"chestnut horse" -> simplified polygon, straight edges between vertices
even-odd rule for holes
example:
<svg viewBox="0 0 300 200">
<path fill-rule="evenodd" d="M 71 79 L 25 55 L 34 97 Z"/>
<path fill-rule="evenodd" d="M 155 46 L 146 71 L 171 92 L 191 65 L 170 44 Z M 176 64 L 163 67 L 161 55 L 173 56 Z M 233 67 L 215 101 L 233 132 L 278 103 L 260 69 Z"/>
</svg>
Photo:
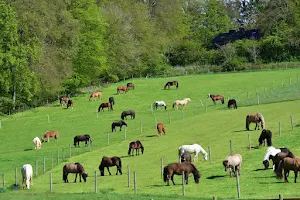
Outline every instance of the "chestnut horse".
<svg viewBox="0 0 300 200">
<path fill-rule="evenodd" d="M 207 97 L 212 99 L 213 102 L 216 106 L 216 101 L 220 100 L 222 103 L 223 105 L 224 103 L 224 97 L 222 95 L 218 95 L 208 94 L 208 96 Z"/>
<path fill-rule="evenodd" d="M 68 179 L 68 174 L 70 173 L 74 173 L 76 174 L 74 182 L 76 182 L 78 173 L 79 173 L 80 181 L 81 183 L 81 176 L 83 179 L 85 183 L 86 181 L 86 177 L 87 179 L 88 175 L 85 171 L 83 167 L 80 163 L 76 162 L 78 163 L 73 164 L 75 163 L 69 163 L 65 165 L 64 164 L 63 171 L 63 179 L 65 182 L 65 183 L 69 182 Z"/>
<path fill-rule="evenodd" d="M 108 102 L 104 103 L 101 103 L 99 107 L 98 108 L 98 112 L 100 112 L 102 110 L 104 113 L 104 108 L 108 108 L 108 111 L 112 111 L 112 107 L 110 103 Z"/>
<path fill-rule="evenodd" d="M 63 106 L 67 104 L 67 102 L 68 98 L 66 96 L 62 96 L 58 99 L 60 100 L 60 105 Z"/>
<path fill-rule="evenodd" d="M 48 143 L 50 138 L 50 137 L 54 137 L 57 142 L 58 138 L 58 131 L 57 130 L 54 130 L 50 131 L 46 131 L 42 137 L 41 140 L 43 142 L 45 142 L 46 138 Z"/>
<path fill-rule="evenodd" d="M 249 132 L 250 128 L 249 130 L 249 124 L 252 123 L 256 123 L 255 130 L 258 129 L 258 130 L 260 129 L 259 124 L 259 123 L 261 124 L 261 128 L 264 129 L 265 129 L 265 123 L 263 115 L 261 113 L 257 113 L 255 114 L 248 114 L 246 117 L 246 128 Z"/>
<path fill-rule="evenodd" d="M 233 107 L 235 109 L 237 109 L 237 104 L 235 99 L 229 99 L 228 102 L 228 109 L 232 108 Z"/>
<path fill-rule="evenodd" d="M 191 173 L 193 173 L 195 182 L 197 184 L 199 183 L 200 175 L 200 174 L 196 167 L 192 164 L 188 162 L 184 162 L 180 163 L 172 163 L 164 167 L 163 178 L 164 178 L 164 182 L 167 182 L 168 187 L 170 178 L 175 186 L 174 179 L 174 175 L 182 175 L 184 172 L 185 181 L 187 185 L 188 183 L 188 175 Z"/>
<path fill-rule="evenodd" d="M 128 90 L 127 86 L 120 86 L 118 87 L 117 88 L 117 94 L 120 94 L 121 91 L 123 91 L 123 93 L 127 93 L 128 91 Z"/>
<path fill-rule="evenodd" d="M 129 144 L 128 155 L 128 156 L 132 155 L 133 157 L 134 153 L 134 150 L 136 150 L 136 155 L 139 155 L 139 150 L 140 148 L 143 155 L 144 151 L 144 148 L 142 144 L 139 140 L 135 141 L 134 141 Z"/>
<path fill-rule="evenodd" d="M 73 110 L 73 107 L 74 101 L 71 99 L 69 99 L 67 103 L 67 108 L 72 107 Z"/>
<path fill-rule="evenodd" d="M 127 83 L 127 88 L 129 89 L 130 88 L 134 89 L 135 86 L 134 85 L 132 82 L 128 82 L 130 83 Z"/>
<path fill-rule="evenodd" d="M 288 183 L 288 181 L 287 177 L 289 176 L 289 172 L 290 170 L 294 171 L 295 176 L 294 181 L 295 184 L 298 175 L 298 171 L 300 171 L 300 158 L 291 158 L 287 157 L 280 161 L 280 162 L 276 171 L 276 177 L 280 179 L 282 179 L 283 175 L 282 174 L 282 170 L 284 170 L 284 182 L 287 183 Z"/>
<path fill-rule="evenodd" d="M 95 92 L 91 94 L 89 98 L 89 101 L 94 100 L 95 98 L 99 98 L 97 99 L 102 100 L 102 93 L 100 92 Z"/>
<path fill-rule="evenodd" d="M 111 174 L 109 168 L 110 167 L 115 166 L 117 167 L 117 171 L 116 174 L 117 176 L 119 171 L 121 176 L 122 174 L 122 165 L 121 158 L 116 156 L 112 157 L 109 157 L 103 156 L 102 160 L 99 166 L 99 171 L 100 169 L 101 176 L 104 176 L 104 168 L 106 167 L 109 173 L 110 176 Z"/>
<path fill-rule="evenodd" d="M 166 135 L 166 132 L 163 124 L 161 123 L 157 123 L 157 127 L 158 135 L 159 136 L 163 135 L 161 133 L 163 132 L 164 135 Z"/>
<path fill-rule="evenodd" d="M 164 87 L 165 90 L 167 86 L 169 90 L 170 88 L 170 86 L 176 86 L 176 89 L 178 89 L 178 81 L 170 81 L 172 82 L 167 82 Z"/>
</svg>

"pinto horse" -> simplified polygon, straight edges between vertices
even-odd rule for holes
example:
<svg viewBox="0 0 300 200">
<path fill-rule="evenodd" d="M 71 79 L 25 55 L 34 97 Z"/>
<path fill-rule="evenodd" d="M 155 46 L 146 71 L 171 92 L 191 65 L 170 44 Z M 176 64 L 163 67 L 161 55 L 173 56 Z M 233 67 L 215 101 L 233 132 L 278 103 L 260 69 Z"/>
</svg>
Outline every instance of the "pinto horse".
<svg viewBox="0 0 300 200">
<path fill-rule="evenodd" d="M 228 109 L 232 108 L 233 107 L 235 109 L 237 109 L 237 104 L 235 99 L 229 99 L 228 102 Z"/>
<path fill-rule="evenodd" d="M 278 167 L 279 161 L 286 157 L 295 158 L 294 154 L 287 148 L 282 148 L 276 149 L 276 148 L 272 146 L 268 148 L 266 153 L 264 157 L 263 163 L 264 167 L 265 170 L 269 168 L 269 161 L 270 159 L 273 161 L 274 169 L 274 173 L 277 169 Z"/>
<path fill-rule="evenodd" d="M 249 132 L 250 128 L 249 130 L 249 124 L 252 123 L 256 123 L 255 130 L 258 129 L 258 130 L 260 129 L 259 124 L 259 123 L 261 124 L 261 128 L 264 129 L 265 129 L 265 123 L 263 115 L 261 113 L 257 113 L 255 114 L 248 114 L 246 117 L 246 128 Z"/>
<path fill-rule="evenodd" d="M 79 148 L 79 142 L 83 142 L 83 141 L 85 142 L 85 146 L 88 146 L 89 142 L 91 144 L 92 142 L 90 136 L 87 134 L 83 134 L 85 135 L 78 135 L 74 137 L 74 144 L 75 148 L 77 145 Z"/>
<path fill-rule="evenodd" d="M 267 144 L 268 146 L 272 146 L 272 132 L 269 130 L 263 129 L 260 136 L 258 140 L 259 144 L 260 147 L 265 141 L 266 140 L 267 140 Z"/>
<path fill-rule="evenodd" d="M 139 155 L 139 150 L 140 148 L 143 155 L 144 151 L 144 148 L 142 144 L 139 140 L 135 141 L 134 141 L 129 144 L 128 155 L 129 157 L 130 155 L 134 156 L 134 150 L 136 150 L 136 155 Z"/>
<path fill-rule="evenodd" d="M 58 138 L 58 131 L 56 130 L 52 130 L 54 131 L 46 131 L 42 137 L 41 140 L 43 142 L 45 142 L 46 138 L 48 143 L 50 138 L 50 137 L 54 137 L 57 142 Z"/>
<path fill-rule="evenodd" d="M 176 86 L 176 89 L 178 89 L 178 81 L 174 80 L 176 81 L 167 82 L 164 87 L 165 90 L 167 86 L 169 90 L 170 88 L 170 86 Z"/>
<path fill-rule="evenodd" d="M 208 160 L 208 153 L 198 144 L 194 144 L 192 145 L 184 145 L 180 146 L 178 150 L 179 158 L 179 160 L 184 152 L 188 152 L 192 154 L 193 152 L 194 156 L 194 161 L 198 161 L 198 155 L 200 152 L 205 160 Z"/>
<path fill-rule="evenodd" d="M 111 111 L 112 109 L 112 107 L 110 103 L 108 102 L 104 103 L 101 103 L 99 107 L 98 108 L 98 112 L 100 112 L 102 110 L 104 113 L 104 108 L 108 108 L 108 111 Z"/>
<path fill-rule="evenodd" d="M 276 171 L 276 177 L 280 179 L 282 179 L 283 175 L 282 174 L 282 170 L 284 170 L 284 182 L 287 183 L 288 183 L 288 179 L 287 178 L 289 175 L 290 170 L 294 171 L 295 176 L 294 181 L 295 184 L 298 175 L 298 171 L 300 171 L 300 158 L 291 158 L 287 157 L 280 161 L 280 162 Z"/>
<path fill-rule="evenodd" d="M 154 107 L 157 111 L 157 107 L 161 107 L 162 109 L 162 106 L 165 110 L 166 111 L 167 111 L 167 107 L 165 102 L 163 101 L 155 101 L 153 104 L 153 109 Z"/>
<path fill-rule="evenodd" d="M 117 167 L 117 171 L 116 174 L 117 176 L 119 171 L 121 176 L 122 174 L 122 165 L 121 158 L 116 156 L 112 157 L 109 157 L 103 156 L 102 160 L 99 166 L 99 171 L 100 169 L 101 176 L 104 176 L 104 168 L 106 167 L 109 173 L 110 176 L 111 174 L 111 173 L 109 169 L 109 167 L 115 166 Z"/>
<path fill-rule="evenodd" d="M 117 88 L 117 94 L 120 94 L 121 91 L 123 91 L 123 93 L 127 93 L 128 91 L 128 90 L 127 86 L 120 86 L 118 87 Z"/>
<path fill-rule="evenodd" d="M 102 93 L 100 92 L 95 92 L 91 94 L 89 98 L 89 101 L 93 100 L 97 98 L 100 100 L 102 100 Z"/>
<path fill-rule="evenodd" d="M 207 97 L 212 99 L 213 102 L 216 106 L 216 101 L 220 100 L 222 103 L 223 105 L 224 103 L 224 96 L 220 95 L 207 94 L 209 95 Z"/>
<path fill-rule="evenodd" d="M 174 109 L 176 105 L 176 110 L 178 110 L 178 106 L 181 105 L 183 106 L 182 110 L 183 109 L 186 107 L 187 103 L 191 101 L 191 99 L 190 98 L 186 98 L 182 100 L 178 100 L 174 101 L 173 106 Z"/>
<path fill-rule="evenodd" d="M 113 122 L 111 126 L 112 130 L 112 132 L 116 131 L 116 128 L 114 127 L 119 126 L 120 128 L 120 132 L 122 127 L 124 124 L 127 128 L 127 123 L 125 121 L 121 120 L 119 121 Z"/>
<path fill-rule="evenodd" d="M 239 176 L 240 176 L 240 171 L 242 163 L 242 156 L 239 154 L 234 154 L 229 156 L 224 160 L 223 161 L 223 165 L 225 169 L 225 173 L 226 172 L 228 168 L 230 172 L 230 177 L 232 177 L 232 170 L 235 175 L 236 175 L 237 171 Z"/>
<path fill-rule="evenodd" d="M 128 111 L 123 111 L 121 114 L 121 118 L 122 120 L 127 119 L 127 116 L 130 115 L 131 117 L 131 119 L 135 119 L 135 111 L 131 110 L 126 110 Z"/>
<path fill-rule="evenodd" d="M 157 126 L 158 136 L 161 136 L 162 135 L 162 131 L 164 135 L 166 135 L 166 131 L 163 124 L 161 123 L 157 123 Z"/>
<path fill-rule="evenodd" d="M 167 182 L 168 187 L 169 185 L 169 180 L 171 179 L 173 183 L 173 185 L 175 185 L 174 180 L 174 175 L 182 175 L 184 172 L 185 183 L 188 184 L 188 175 L 191 173 L 193 173 L 195 182 L 197 184 L 199 183 L 200 175 L 200 174 L 196 167 L 192 164 L 188 162 L 183 162 L 181 163 L 172 163 L 164 167 L 163 178 L 164 178 L 164 182 Z"/>
<path fill-rule="evenodd" d="M 26 187 L 28 189 L 30 189 L 31 184 L 32 186 L 32 181 L 33 171 L 32 166 L 29 164 L 24 164 L 21 169 L 22 179 L 22 184 L 24 189 L 24 183 Z"/>
<path fill-rule="evenodd" d="M 67 104 L 67 100 L 69 99 L 65 96 L 61 96 L 60 98 L 59 96 L 60 105 L 63 106 Z"/>
<path fill-rule="evenodd" d="M 73 110 L 74 101 L 71 99 L 69 99 L 67 103 L 67 108 L 72 107 Z"/>
<path fill-rule="evenodd" d="M 76 162 L 75 164 L 73 163 L 69 163 L 64 165 L 63 170 L 63 179 L 65 182 L 65 183 L 69 182 L 68 179 L 68 174 L 70 173 L 74 173 L 76 174 L 74 182 L 76 182 L 77 178 L 78 173 L 79 175 L 80 179 L 80 183 L 81 181 L 82 183 L 81 178 L 82 177 L 85 183 L 86 181 L 86 177 L 87 179 L 88 175 L 85 171 L 83 167 L 80 163 Z"/>
<path fill-rule="evenodd" d="M 127 88 L 129 89 L 130 88 L 134 89 L 135 86 L 134 85 L 132 82 L 128 82 L 130 83 L 127 83 Z"/>
</svg>

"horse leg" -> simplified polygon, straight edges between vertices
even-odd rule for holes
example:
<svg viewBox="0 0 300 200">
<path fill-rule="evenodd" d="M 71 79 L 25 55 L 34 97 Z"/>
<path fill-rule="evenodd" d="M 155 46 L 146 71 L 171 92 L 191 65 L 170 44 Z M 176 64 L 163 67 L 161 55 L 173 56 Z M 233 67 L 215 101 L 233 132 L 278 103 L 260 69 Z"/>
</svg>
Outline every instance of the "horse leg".
<svg viewBox="0 0 300 200">
<path fill-rule="evenodd" d="M 173 185 L 175 185 L 174 180 L 174 174 L 172 174 L 171 179 L 173 183 Z"/>
<path fill-rule="evenodd" d="M 75 178 L 74 182 L 76 182 L 78 173 L 77 172 Z"/>
<path fill-rule="evenodd" d="M 80 182 L 82 182 L 81 178 L 82 176 L 82 174 L 79 174 Z"/>
<path fill-rule="evenodd" d="M 296 180 L 298 175 L 298 171 L 296 170 L 294 171 L 295 175 L 294 183 L 296 183 Z"/>
<path fill-rule="evenodd" d="M 188 173 L 186 171 L 184 174 L 186 184 L 188 184 Z"/>
<path fill-rule="evenodd" d="M 107 169 L 109 173 L 110 176 L 111 174 L 111 173 L 109 169 L 109 167 L 107 167 Z"/>
</svg>

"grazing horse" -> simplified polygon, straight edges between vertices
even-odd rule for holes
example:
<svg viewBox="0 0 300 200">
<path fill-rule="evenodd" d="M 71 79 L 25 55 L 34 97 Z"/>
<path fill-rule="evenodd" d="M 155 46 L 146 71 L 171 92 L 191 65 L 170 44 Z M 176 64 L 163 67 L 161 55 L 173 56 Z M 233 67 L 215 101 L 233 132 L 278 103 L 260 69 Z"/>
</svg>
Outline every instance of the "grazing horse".
<svg viewBox="0 0 300 200">
<path fill-rule="evenodd" d="M 261 124 L 261 128 L 264 129 L 265 129 L 265 123 L 263 115 L 261 113 L 258 113 L 254 114 L 248 114 L 246 117 L 246 128 L 249 132 L 250 129 L 249 128 L 250 123 L 256 123 L 255 130 L 258 129 L 258 130 L 260 129 L 259 124 L 259 123 Z"/>
<path fill-rule="evenodd" d="M 223 165 L 225 169 L 226 172 L 228 168 L 230 172 L 230 177 L 232 177 L 232 170 L 235 175 L 236 175 L 236 174 L 238 170 L 238 174 L 240 177 L 240 170 L 242 163 L 242 156 L 239 154 L 234 154 L 229 156 L 224 160 L 223 161 Z"/>
<path fill-rule="evenodd" d="M 157 107 L 161 107 L 162 108 L 163 107 L 167 112 L 167 107 L 165 102 L 163 101 L 155 101 L 153 104 L 153 109 L 154 107 L 157 111 Z"/>
<path fill-rule="evenodd" d="M 192 163 L 187 162 L 184 162 L 180 163 L 172 163 L 164 167 L 163 178 L 164 178 L 164 182 L 167 182 L 168 187 L 169 185 L 169 180 L 171 179 L 173 183 L 173 185 L 175 185 L 174 180 L 174 175 L 182 175 L 184 172 L 185 182 L 187 185 L 188 183 L 188 175 L 191 173 L 193 173 L 195 182 L 197 184 L 199 183 L 200 175 L 199 171 L 197 169 Z"/>
<path fill-rule="evenodd" d="M 237 104 L 235 99 L 229 99 L 228 102 L 228 109 L 232 108 L 233 107 L 235 109 L 237 109 Z"/>
<path fill-rule="evenodd" d="M 218 95 L 208 94 L 207 98 L 211 98 L 214 104 L 216 105 L 216 101 L 220 100 L 222 103 L 223 105 L 224 103 L 224 96 L 220 95 Z"/>
<path fill-rule="evenodd" d="M 127 88 L 129 89 L 130 88 L 134 89 L 134 84 L 132 82 L 128 82 L 130 83 L 127 83 Z"/>
<path fill-rule="evenodd" d="M 104 168 L 106 167 L 109 173 L 110 176 L 111 174 L 111 173 L 109 169 L 109 167 L 115 166 L 117 167 L 117 171 L 116 174 L 117 176 L 119 171 L 121 176 L 122 174 L 122 165 L 121 158 L 116 156 L 112 157 L 109 157 L 103 156 L 102 160 L 99 166 L 99 171 L 100 169 L 101 176 L 104 176 Z"/>
<path fill-rule="evenodd" d="M 128 91 L 128 90 L 127 86 L 120 86 L 118 87 L 117 88 L 117 94 L 120 94 L 121 91 L 123 91 L 123 93 L 127 93 Z"/>
<path fill-rule="evenodd" d="M 283 175 L 282 174 L 282 170 L 284 170 L 284 182 L 287 183 L 288 183 L 288 179 L 287 178 L 289 175 L 290 170 L 294 171 L 295 176 L 294 181 L 295 184 L 298 175 L 298 171 L 300 171 L 300 158 L 291 158 L 287 157 L 280 161 L 280 162 L 276 171 L 276 178 L 282 179 Z"/>
<path fill-rule="evenodd" d="M 98 112 L 100 112 L 102 110 L 104 113 L 104 108 L 108 108 L 108 112 L 109 111 L 113 110 L 111 108 L 111 104 L 108 102 L 104 103 L 101 103 L 99 107 L 98 108 Z"/>
<path fill-rule="evenodd" d="M 40 138 L 39 137 L 35 137 L 32 142 L 34 143 L 35 147 L 35 149 L 41 149 L 42 144 Z"/>
<path fill-rule="evenodd" d="M 129 144 L 128 155 L 128 156 L 132 155 L 133 157 L 134 153 L 134 148 L 136 151 L 136 155 L 139 155 L 139 150 L 140 148 L 143 155 L 144 151 L 144 148 L 142 144 L 139 140 L 135 141 L 134 141 Z"/>
<path fill-rule="evenodd" d="M 170 88 L 170 86 L 176 86 L 176 89 L 178 89 L 178 81 L 170 81 L 172 82 L 167 82 L 164 87 L 165 90 L 167 86 L 169 90 Z"/>
<path fill-rule="evenodd" d="M 111 106 L 111 110 L 113 110 L 113 105 L 115 105 L 115 101 L 113 97 L 109 97 L 109 102 Z"/>
<path fill-rule="evenodd" d="M 91 94 L 89 98 L 89 101 L 93 100 L 97 98 L 100 100 L 102 100 L 102 93 L 100 92 L 95 92 Z"/>
<path fill-rule="evenodd" d="M 204 159 L 207 160 L 208 160 L 208 153 L 198 144 L 195 144 L 191 145 L 183 145 L 179 147 L 178 151 L 179 155 L 179 160 L 184 152 L 188 152 L 192 154 L 193 152 L 194 156 L 194 161 L 198 161 L 198 154 L 201 153 Z"/>
<path fill-rule="evenodd" d="M 287 148 L 282 148 L 276 149 L 276 148 L 272 146 L 267 149 L 267 153 L 265 154 L 263 162 L 264 168 L 265 170 L 269 168 L 269 161 L 271 158 L 272 162 L 273 160 L 274 172 L 277 170 L 278 166 L 278 165 L 280 161 L 281 160 L 286 157 L 295 158 L 294 154 Z"/>
<path fill-rule="evenodd" d="M 157 123 L 157 126 L 158 136 L 161 136 L 162 135 L 162 131 L 164 135 L 166 135 L 166 131 L 163 124 L 161 123 Z"/>
<path fill-rule="evenodd" d="M 32 166 L 29 164 L 24 164 L 21 169 L 22 178 L 22 182 L 23 188 L 24 190 L 24 183 L 26 187 L 28 189 L 30 189 L 31 184 L 32 186 L 32 181 L 33 171 Z"/>
<path fill-rule="evenodd" d="M 180 105 L 184 105 L 183 106 L 182 110 L 183 109 L 186 107 L 187 103 L 191 101 L 191 99 L 190 98 L 186 98 L 182 100 L 178 100 L 174 101 L 173 106 L 174 109 L 176 105 L 176 110 L 178 110 L 178 106 Z"/>
<path fill-rule="evenodd" d="M 76 182 L 77 178 L 78 173 L 79 175 L 80 179 L 80 183 L 81 181 L 82 183 L 81 178 L 82 177 L 85 183 L 86 181 L 86 177 L 87 179 L 88 175 L 85 171 L 83 167 L 80 163 L 76 162 L 75 164 L 73 163 L 69 163 L 64 165 L 63 170 L 63 179 L 65 182 L 65 183 L 69 182 L 68 179 L 68 174 L 70 173 L 74 173 L 76 174 L 74 182 Z"/>
<path fill-rule="evenodd" d="M 71 99 L 69 99 L 67 103 L 67 108 L 72 107 L 73 110 L 74 101 Z"/>
<path fill-rule="evenodd" d="M 83 134 L 85 135 L 78 135 L 74 137 L 74 144 L 75 148 L 77 145 L 79 148 L 79 142 L 83 142 L 83 141 L 85 142 L 85 146 L 88 146 L 89 142 L 91 144 L 92 142 L 90 136 L 87 134 Z"/>
<path fill-rule="evenodd" d="M 191 164 L 192 161 L 191 156 L 189 152 L 184 152 L 181 156 L 181 160 L 180 158 L 181 162 L 190 162 Z"/>
<path fill-rule="evenodd" d="M 42 137 L 41 140 L 43 142 L 45 142 L 46 138 L 48 143 L 50 138 L 50 137 L 54 137 L 57 142 L 58 138 L 58 131 L 56 130 L 52 130 L 54 131 L 46 131 Z"/>
<path fill-rule="evenodd" d="M 120 128 L 120 132 L 122 127 L 124 124 L 127 128 L 127 123 L 125 121 L 121 120 L 120 121 L 116 121 L 112 123 L 111 128 L 112 128 L 112 132 L 116 131 L 116 128 L 114 127 L 119 126 Z"/>
<path fill-rule="evenodd" d="M 263 129 L 261 134 L 258 140 L 259 144 L 260 147 L 264 142 L 265 144 L 265 140 L 267 140 L 267 144 L 268 146 L 272 146 L 272 132 L 269 130 Z"/>
<path fill-rule="evenodd" d="M 67 104 L 67 100 L 69 99 L 65 96 L 61 96 L 60 98 L 59 96 L 60 105 L 63 106 Z"/>
<path fill-rule="evenodd" d="M 127 116 L 130 115 L 131 117 L 131 119 L 135 119 L 135 111 L 131 110 L 126 110 L 128 111 L 123 111 L 121 114 L 121 118 L 122 120 L 127 119 Z"/>
</svg>

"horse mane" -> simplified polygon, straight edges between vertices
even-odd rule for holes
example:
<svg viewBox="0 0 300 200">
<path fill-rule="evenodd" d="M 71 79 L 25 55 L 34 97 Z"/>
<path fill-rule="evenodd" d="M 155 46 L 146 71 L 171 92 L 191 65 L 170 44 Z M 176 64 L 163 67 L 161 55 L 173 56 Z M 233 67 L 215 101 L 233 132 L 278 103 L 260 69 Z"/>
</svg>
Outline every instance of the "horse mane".
<svg viewBox="0 0 300 200">
<path fill-rule="evenodd" d="M 81 170 L 81 173 L 86 174 L 86 173 L 82 165 L 78 162 L 75 163 L 75 164 L 77 167 L 80 172 Z"/>
<path fill-rule="evenodd" d="M 168 170 L 168 166 L 166 166 L 165 165 L 163 174 L 164 182 L 168 181 L 167 180 Z"/>
<path fill-rule="evenodd" d="M 262 129 L 265 129 L 265 121 L 263 115 L 261 113 L 257 113 L 261 121 L 261 125 Z"/>
</svg>

